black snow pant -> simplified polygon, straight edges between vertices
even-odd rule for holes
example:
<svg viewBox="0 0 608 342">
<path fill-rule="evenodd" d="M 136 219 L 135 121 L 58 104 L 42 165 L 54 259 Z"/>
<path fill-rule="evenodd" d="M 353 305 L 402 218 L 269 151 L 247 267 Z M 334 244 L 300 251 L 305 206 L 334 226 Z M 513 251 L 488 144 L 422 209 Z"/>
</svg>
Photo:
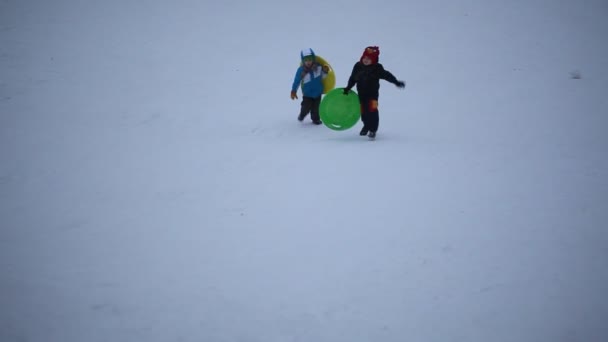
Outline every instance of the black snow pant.
<svg viewBox="0 0 608 342">
<path fill-rule="evenodd" d="M 378 98 L 370 98 L 360 97 L 361 113 L 361 119 L 364 125 L 364 128 L 372 132 L 376 132 L 378 129 L 379 123 Z"/>
<path fill-rule="evenodd" d="M 321 96 L 316 98 L 304 96 L 301 103 L 301 109 L 299 117 L 302 121 L 310 112 L 312 121 L 319 121 L 320 119 L 319 112 L 319 108 L 321 100 Z"/>
</svg>

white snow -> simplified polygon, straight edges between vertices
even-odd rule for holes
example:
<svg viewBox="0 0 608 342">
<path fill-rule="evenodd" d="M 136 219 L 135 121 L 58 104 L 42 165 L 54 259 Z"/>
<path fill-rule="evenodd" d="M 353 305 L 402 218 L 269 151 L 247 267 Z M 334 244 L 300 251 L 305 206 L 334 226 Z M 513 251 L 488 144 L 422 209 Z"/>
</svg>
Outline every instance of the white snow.
<svg viewBox="0 0 608 342">
<path fill-rule="evenodd" d="M 0 5 L 0 342 L 313 341 L 427 341 L 510 342 L 569 341 L 602 342 L 608 340 L 608 134 L 608 22 L 606 1 L 492 0 L 416 1 L 167 1 L 153 0 L 59 1 L 1 0 Z M 339 87 L 344 87 L 353 65 L 368 45 L 380 45 L 380 63 L 408 85 L 403 91 L 384 81 L 380 89 L 380 128 L 375 142 L 358 136 L 359 125 L 342 133 L 296 120 L 300 103 L 288 99 L 301 48 L 310 47 L 333 64 Z"/>
</svg>

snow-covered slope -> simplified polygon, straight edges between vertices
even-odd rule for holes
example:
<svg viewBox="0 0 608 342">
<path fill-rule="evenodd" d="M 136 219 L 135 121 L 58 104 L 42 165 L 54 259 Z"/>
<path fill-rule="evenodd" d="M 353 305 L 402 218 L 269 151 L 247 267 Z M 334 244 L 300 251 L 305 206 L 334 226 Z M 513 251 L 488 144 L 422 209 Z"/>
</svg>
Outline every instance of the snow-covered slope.
<svg viewBox="0 0 608 342">
<path fill-rule="evenodd" d="M 603 341 L 607 340 L 608 234 L 607 92 L 608 88 L 607 6 L 603 0 L 559 5 L 552 1 L 480 1 L 280 2 L 117 1 L 87 2 L 67 0 L 49 2 L 0 0 L 0 341 L 56 342 L 139 341 Z M 288 96 L 300 49 L 310 47 L 332 62 L 341 87 L 366 45 L 380 45 L 380 63 L 409 85 L 403 91 L 383 82 L 380 99 L 380 128 L 376 142 L 358 136 L 358 127 L 341 133 L 295 120 L 300 106 Z"/>
</svg>

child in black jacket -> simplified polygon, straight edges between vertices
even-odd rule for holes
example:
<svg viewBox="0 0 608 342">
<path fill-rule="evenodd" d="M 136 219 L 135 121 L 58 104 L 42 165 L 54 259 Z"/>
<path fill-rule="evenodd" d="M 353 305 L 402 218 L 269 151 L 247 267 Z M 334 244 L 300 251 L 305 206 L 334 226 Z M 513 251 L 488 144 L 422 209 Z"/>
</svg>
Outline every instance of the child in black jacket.
<svg viewBox="0 0 608 342">
<path fill-rule="evenodd" d="M 369 46 L 364 51 L 360 61 L 355 64 L 347 85 L 344 89 L 344 94 L 347 95 L 352 87 L 356 84 L 361 108 L 361 119 L 364 125 L 360 133 L 361 137 L 367 135 L 371 138 L 375 138 L 379 123 L 378 99 L 379 95 L 379 80 L 383 79 L 401 88 L 405 88 L 405 82 L 396 79 L 394 75 L 388 71 L 378 62 L 379 50 L 378 46 Z"/>
</svg>

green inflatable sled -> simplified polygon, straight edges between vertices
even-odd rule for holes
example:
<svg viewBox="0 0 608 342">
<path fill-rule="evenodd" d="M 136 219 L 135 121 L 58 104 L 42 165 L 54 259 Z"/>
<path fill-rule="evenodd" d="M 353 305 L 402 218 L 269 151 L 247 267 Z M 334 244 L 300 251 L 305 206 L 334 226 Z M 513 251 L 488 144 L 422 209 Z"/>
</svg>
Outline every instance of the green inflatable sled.
<svg viewBox="0 0 608 342">
<path fill-rule="evenodd" d="M 325 95 L 320 103 L 319 112 L 322 122 L 330 129 L 339 131 L 351 128 L 359 121 L 361 115 L 358 94 L 352 90 L 347 95 L 343 94 L 343 88 L 334 88 Z"/>
</svg>

